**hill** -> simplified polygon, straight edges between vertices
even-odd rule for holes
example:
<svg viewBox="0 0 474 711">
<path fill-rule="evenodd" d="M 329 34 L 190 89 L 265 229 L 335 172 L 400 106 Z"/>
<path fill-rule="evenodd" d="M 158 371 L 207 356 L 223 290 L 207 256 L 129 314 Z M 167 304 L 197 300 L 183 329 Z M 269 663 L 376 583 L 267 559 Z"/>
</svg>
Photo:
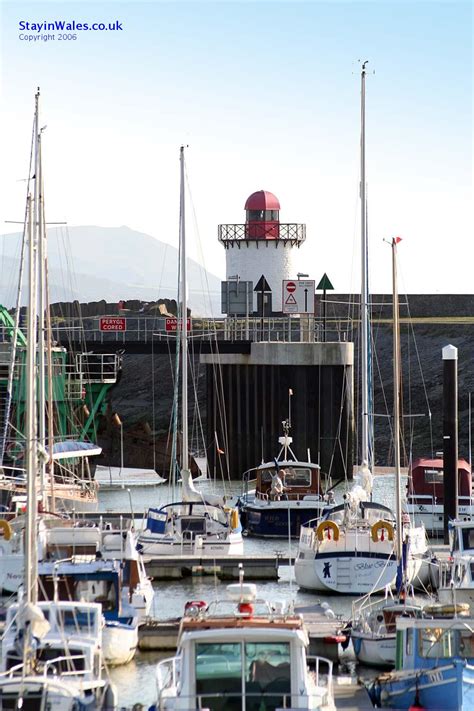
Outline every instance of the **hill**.
<svg viewBox="0 0 474 711">
<path fill-rule="evenodd" d="M 109 302 L 131 299 L 149 300 L 159 298 L 176 298 L 177 289 L 178 259 L 177 249 L 150 236 L 124 226 L 115 228 L 91 226 L 48 229 L 48 258 L 50 274 L 50 301 L 97 301 L 103 299 Z M 220 315 L 220 278 L 206 271 L 198 262 L 188 259 L 189 305 L 195 315 Z M 3 277 L 0 284 L 0 303 L 10 307 L 14 304 L 16 277 L 19 271 L 19 261 L 21 233 L 0 236 L 0 265 Z"/>
</svg>

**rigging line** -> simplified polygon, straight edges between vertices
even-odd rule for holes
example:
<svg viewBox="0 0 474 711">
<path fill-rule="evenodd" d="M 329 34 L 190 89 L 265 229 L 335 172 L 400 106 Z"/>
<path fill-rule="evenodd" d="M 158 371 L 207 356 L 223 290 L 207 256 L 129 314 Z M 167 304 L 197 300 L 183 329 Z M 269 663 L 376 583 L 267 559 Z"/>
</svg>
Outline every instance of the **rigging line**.
<svg viewBox="0 0 474 711">
<path fill-rule="evenodd" d="M 19 272 L 13 338 L 12 342 L 6 393 L 6 401 L 4 411 L 4 423 L 1 435 L 0 452 L 0 462 L 3 463 L 4 453 L 8 430 L 13 392 L 13 381 L 15 368 L 16 352 L 19 328 L 21 305 L 21 295 L 23 282 L 26 251 L 25 247 L 27 230 L 28 210 L 28 196 L 30 193 L 30 186 L 34 152 L 35 140 L 36 114 L 33 120 L 27 183 L 26 189 L 24 219 L 20 258 L 20 268 Z"/>
<path fill-rule="evenodd" d="M 154 376 L 155 364 L 154 341 L 152 336 L 151 351 L 151 368 L 152 390 L 152 430 L 153 444 L 152 448 L 153 454 L 153 468 L 156 473 L 156 448 L 155 444 L 156 430 L 156 420 L 155 397 L 155 380 Z"/>
<path fill-rule="evenodd" d="M 432 413 L 422 366 L 416 337 L 409 303 L 408 294 L 406 295 L 408 322 L 408 328 L 412 335 L 419 371 L 420 373 L 425 400 L 428 408 L 429 426 L 430 435 L 431 453 L 432 458 L 434 458 L 433 427 L 432 429 Z M 404 284 L 403 271 L 401 271 L 401 276 L 402 284 Z"/>
</svg>

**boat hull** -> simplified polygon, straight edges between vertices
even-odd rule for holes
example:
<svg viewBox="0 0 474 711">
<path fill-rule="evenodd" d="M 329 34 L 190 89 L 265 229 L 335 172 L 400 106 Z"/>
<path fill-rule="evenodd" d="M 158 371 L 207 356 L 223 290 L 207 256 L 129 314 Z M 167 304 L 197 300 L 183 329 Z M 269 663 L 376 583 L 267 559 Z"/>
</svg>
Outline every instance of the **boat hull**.
<svg viewBox="0 0 474 711">
<path fill-rule="evenodd" d="M 362 551 L 352 551 L 333 554 L 321 553 L 300 553 L 295 563 L 295 576 L 297 584 L 302 588 L 316 591 L 358 595 L 383 590 L 388 586 L 394 586 L 397 572 L 397 563 L 394 553 L 368 554 Z"/>
<path fill-rule="evenodd" d="M 129 663 L 134 657 L 138 644 L 138 624 L 123 624 L 119 622 L 106 622 L 102 636 L 102 645 L 104 661 L 110 666 L 117 666 Z"/>
<path fill-rule="evenodd" d="M 425 528 L 430 534 L 443 535 L 444 531 L 444 508 L 443 504 L 431 504 L 433 503 L 419 504 L 407 503 L 406 508 L 407 512 L 415 523 L 415 525 L 419 525 L 423 524 Z M 458 510 L 458 517 L 462 520 L 470 521 L 474 519 L 474 506 L 459 505 Z"/>
<path fill-rule="evenodd" d="M 148 534 L 145 532 L 140 535 L 138 549 L 145 559 L 149 559 L 158 556 L 192 555 L 209 556 L 239 556 L 243 554 L 243 541 L 241 533 L 231 534 L 225 539 L 221 540 L 208 540 L 185 542 L 178 540 L 171 536 L 164 535 Z"/>
<path fill-rule="evenodd" d="M 366 666 L 371 666 L 379 668 L 394 668 L 396 657 L 396 634 L 390 635 L 380 635 L 358 632 L 360 631 L 352 629 L 351 636 L 352 643 L 358 662 Z"/>
<path fill-rule="evenodd" d="M 0 590 L 5 594 L 12 594 L 17 593 L 20 586 L 24 581 L 24 556 L 22 552 L 18 554 L 8 554 L 0 555 Z"/>
<path fill-rule="evenodd" d="M 474 707 L 474 668 L 459 659 L 445 665 L 424 670 L 396 671 L 378 678 L 369 688 L 369 693 L 374 704 L 403 711 L 407 710 L 414 705 L 417 692 L 420 706 L 431 711 L 472 711 Z"/>
<path fill-rule="evenodd" d="M 263 537 L 288 538 L 288 529 L 292 538 L 298 538 L 300 531 L 300 527 L 309 521 L 321 517 L 324 508 L 328 508 L 326 502 L 317 502 L 295 501 L 289 502 L 281 501 L 258 504 L 248 504 L 242 506 L 241 511 L 243 526 L 249 535 Z"/>
</svg>

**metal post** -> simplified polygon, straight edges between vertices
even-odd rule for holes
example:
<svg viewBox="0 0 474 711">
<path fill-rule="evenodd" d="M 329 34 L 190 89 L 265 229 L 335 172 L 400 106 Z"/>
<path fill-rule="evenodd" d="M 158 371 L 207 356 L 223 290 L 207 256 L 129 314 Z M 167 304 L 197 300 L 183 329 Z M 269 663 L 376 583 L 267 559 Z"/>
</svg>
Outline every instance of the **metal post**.
<svg viewBox="0 0 474 711">
<path fill-rule="evenodd" d="M 454 346 L 448 345 L 442 349 L 443 369 L 443 460 L 444 482 L 444 542 L 449 544 L 449 521 L 456 518 L 458 514 L 458 395 L 457 372 L 458 349 Z"/>
<path fill-rule="evenodd" d="M 324 289 L 323 292 L 323 342 L 326 342 L 326 289 Z"/>
</svg>

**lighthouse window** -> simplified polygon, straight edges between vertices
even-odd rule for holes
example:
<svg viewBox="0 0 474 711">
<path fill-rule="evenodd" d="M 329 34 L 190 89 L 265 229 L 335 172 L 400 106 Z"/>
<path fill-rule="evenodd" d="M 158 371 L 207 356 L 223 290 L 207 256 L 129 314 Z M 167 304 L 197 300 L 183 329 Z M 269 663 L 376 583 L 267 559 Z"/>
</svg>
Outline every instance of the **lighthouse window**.
<svg viewBox="0 0 474 711">
<path fill-rule="evenodd" d="M 251 210 L 247 211 L 247 217 L 249 221 L 263 221 L 264 219 L 265 211 L 261 210 Z"/>
<path fill-rule="evenodd" d="M 266 211 L 265 212 L 265 220 L 268 221 L 277 221 L 278 219 L 278 210 L 268 210 Z"/>
</svg>

